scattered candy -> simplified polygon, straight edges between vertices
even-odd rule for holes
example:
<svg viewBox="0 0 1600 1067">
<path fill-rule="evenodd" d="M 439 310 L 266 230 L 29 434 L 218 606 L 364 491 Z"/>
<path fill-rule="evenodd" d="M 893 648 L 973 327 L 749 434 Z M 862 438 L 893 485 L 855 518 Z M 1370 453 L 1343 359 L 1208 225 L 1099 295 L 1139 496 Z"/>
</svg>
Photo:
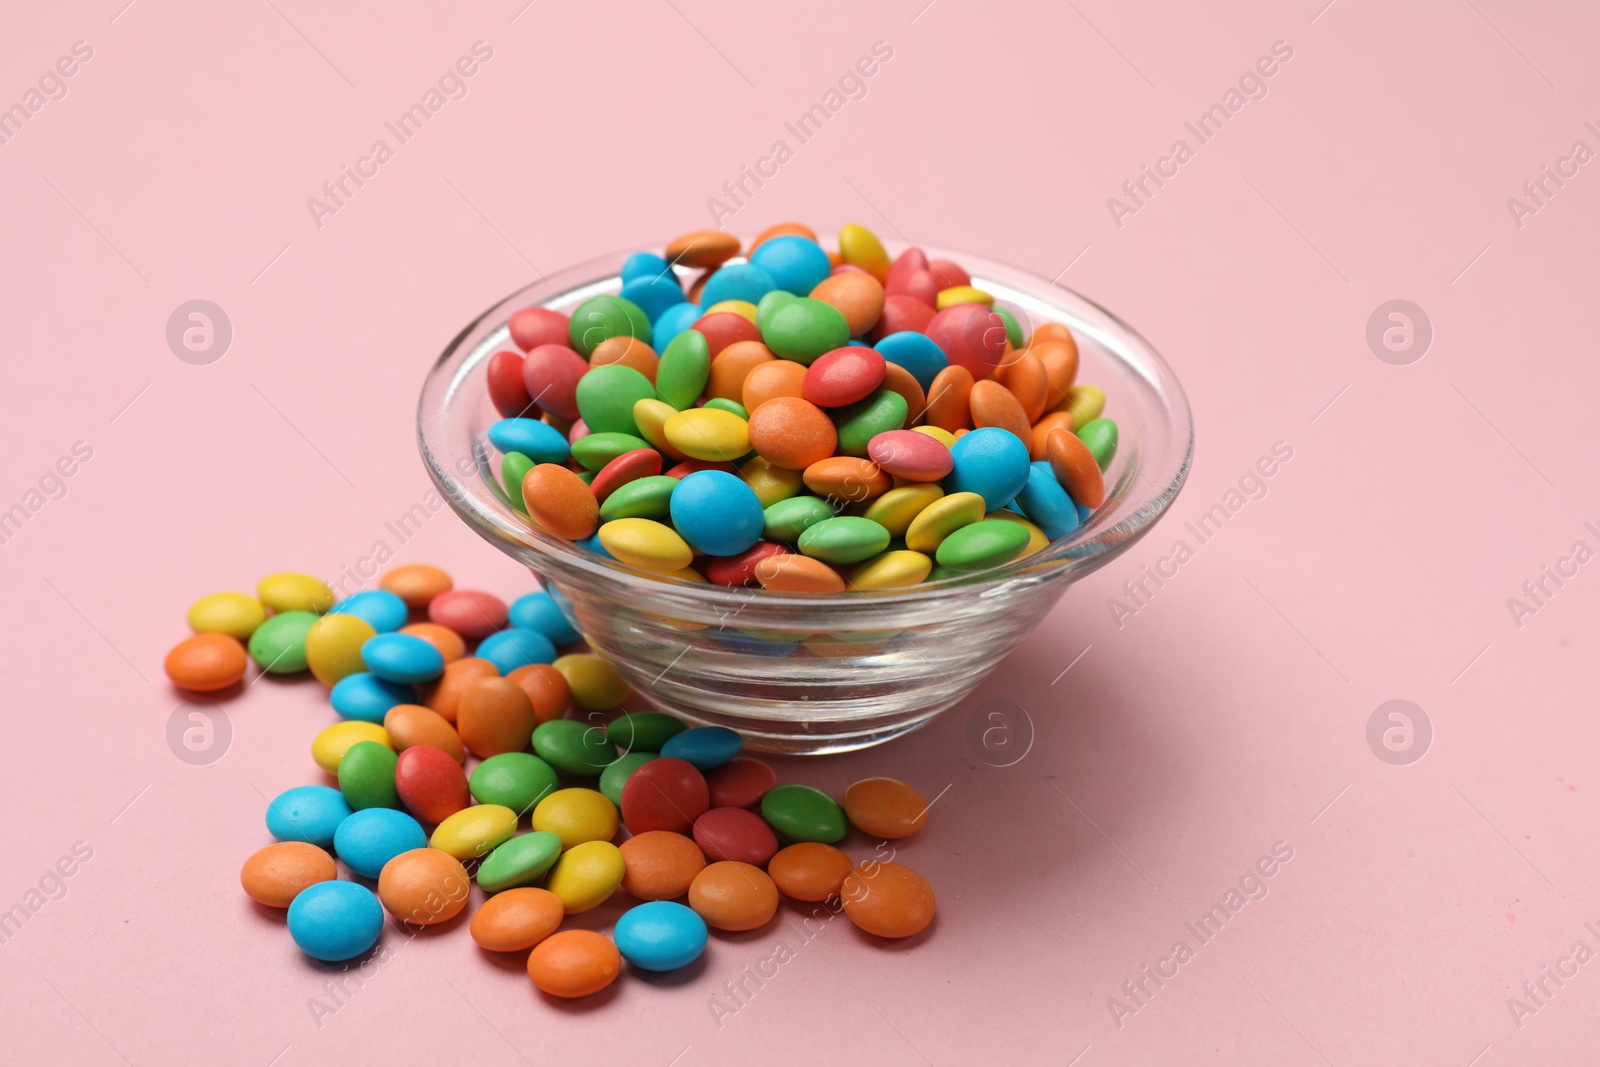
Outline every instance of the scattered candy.
<svg viewBox="0 0 1600 1067">
<path fill-rule="evenodd" d="M 377 941 L 383 926 L 382 907 L 371 891 L 355 882 L 328 880 L 304 888 L 288 906 L 287 921 L 289 933 L 295 942 L 307 955 L 323 961 L 336 962 L 355 958 L 370 949 Z"/>
<path fill-rule="evenodd" d="M 622 957 L 635 967 L 651 971 L 671 971 L 688 965 L 704 952 L 708 938 L 706 922 L 694 910 L 672 901 L 657 900 L 632 908 L 618 919 L 614 932 L 616 946 Z"/>
<path fill-rule="evenodd" d="M 516 952 L 534 947 L 556 931 L 565 915 L 559 899 L 544 889 L 525 887 L 510 889 L 490 897 L 473 917 L 469 929 L 473 940 L 485 949 L 502 952 Z"/>
<path fill-rule="evenodd" d="M 841 886 L 845 914 L 859 927 L 869 933 L 886 938 L 903 938 L 919 933 L 932 921 L 935 911 L 935 895 L 925 879 L 909 868 L 897 863 L 875 861 L 851 871 Z"/>
<path fill-rule="evenodd" d="M 333 859 L 326 851 L 312 844 L 296 841 L 286 841 L 264 847 L 248 858 L 241 872 L 241 884 L 252 899 L 265 906 L 286 909 L 300 893 L 310 886 L 337 878 L 337 869 Z"/>
<path fill-rule="evenodd" d="M 589 930 L 571 929 L 552 934 L 536 945 L 528 957 L 527 969 L 534 986 L 548 995 L 564 998 L 577 998 L 597 993 L 611 984 L 621 972 L 622 958 L 615 945 L 603 935 Z"/>
</svg>

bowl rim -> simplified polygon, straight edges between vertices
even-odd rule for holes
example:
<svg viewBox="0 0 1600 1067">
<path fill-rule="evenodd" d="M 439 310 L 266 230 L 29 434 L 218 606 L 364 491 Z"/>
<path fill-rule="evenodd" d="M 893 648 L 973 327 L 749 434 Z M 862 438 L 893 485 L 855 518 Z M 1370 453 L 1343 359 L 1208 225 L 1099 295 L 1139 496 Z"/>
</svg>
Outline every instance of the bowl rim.
<svg viewBox="0 0 1600 1067">
<path fill-rule="evenodd" d="M 607 559 L 538 530 L 515 515 L 492 477 L 485 440 L 475 439 L 470 447 L 476 487 L 445 462 L 444 409 L 473 374 L 481 378 L 486 360 L 501 349 L 520 350 L 508 340 L 509 313 L 528 306 L 574 305 L 589 296 L 616 291 L 621 257 L 666 246 L 662 243 L 613 251 L 558 270 L 512 292 L 472 318 L 447 344 L 426 374 L 417 407 L 418 445 L 427 473 L 453 510 L 486 541 L 517 543 L 554 565 L 611 584 L 619 584 L 649 600 L 682 598 L 704 608 L 741 610 L 753 603 L 845 611 L 866 606 L 876 611 L 951 597 L 988 597 L 1043 583 L 1069 584 L 1108 564 L 1149 531 L 1176 499 L 1193 464 L 1194 416 L 1176 372 L 1147 339 L 1121 317 L 1081 293 L 1026 269 L 957 249 L 917 245 L 930 258 L 951 258 L 967 267 L 975 285 L 984 280 L 997 292 L 1013 290 L 1032 300 L 1052 305 L 1076 332 L 1088 332 L 1107 356 L 1147 383 L 1173 441 L 1161 464 L 1167 475 L 1155 483 L 1135 461 L 1126 465 L 1113 493 L 1126 492 L 1126 497 L 1042 550 L 995 568 L 897 589 L 824 593 L 792 593 L 688 581 Z M 473 332 L 497 314 L 505 319 L 471 346 L 453 371 L 447 370 Z M 1059 305 L 1064 300 L 1105 319 L 1102 329 L 1093 329 Z M 1150 491 L 1136 495 L 1130 487 L 1134 479 L 1148 483 Z M 885 241 L 892 256 L 910 245 Z M 1132 349 L 1151 366 L 1140 367 L 1125 349 Z M 750 236 L 741 234 L 741 250 L 749 247 Z"/>
</svg>

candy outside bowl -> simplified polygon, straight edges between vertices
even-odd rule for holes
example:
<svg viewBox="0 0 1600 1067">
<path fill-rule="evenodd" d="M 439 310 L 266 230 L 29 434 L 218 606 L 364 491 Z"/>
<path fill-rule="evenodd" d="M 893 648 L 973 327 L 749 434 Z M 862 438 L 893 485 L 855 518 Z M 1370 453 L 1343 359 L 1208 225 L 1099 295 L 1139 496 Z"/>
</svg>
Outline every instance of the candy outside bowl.
<svg viewBox="0 0 1600 1067">
<path fill-rule="evenodd" d="M 1107 500 L 1085 525 L 1037 553 L 991 570 L 899 590 L 837 594 L 782 594 L 665 579 L 602 557 L 534 528 L 512 508 L 497 481 L 498 459 L 487 440 L 487 428 L 500 418 L 489 397 L 484 365 L 495 352 L 512 347 L 507 322 L 515 310 L 536 305 L 567 312 L 589 297 L 619 292 L 622 252 L 565 270 L 512 294 L 472 320 L 447 347 L 425 380 L 419 404 L 419 444 L 428 472 L 456 513 L 484 538 L 531 569 L 596 652 L 611 662 L 646 702 L 689 721 L 736 728 L 753 750 L 807 754 L 845 751 L 877 744 L 915 729 L 961 700 L 1021 642 L 1073 582 L 1103 566 L 1138 540 L 1172 503 L 1188 473 L 1193 447 L 1192 416 L 1172 368 L 1133 329 L 1089 300 L 1022 270 L 963 253 L 924 249 L 957 262 L 1024 325 L 1063 322 L 1076 334 L 1080 351 L 1079 382 L 1097 385 L 1107 393 L 1106 413 L 1120 428 L 1118 449 L 1106 471 Z"/>
</svg>

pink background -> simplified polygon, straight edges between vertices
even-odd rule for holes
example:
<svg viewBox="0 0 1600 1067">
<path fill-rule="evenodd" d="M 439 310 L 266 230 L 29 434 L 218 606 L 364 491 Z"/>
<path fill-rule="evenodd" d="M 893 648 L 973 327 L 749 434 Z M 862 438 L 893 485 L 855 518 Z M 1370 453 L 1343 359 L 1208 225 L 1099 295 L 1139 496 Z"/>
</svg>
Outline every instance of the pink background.
<svg viewBox="0 0 1600 1067">
<path fill-rule="evenodd" d="M 1600 564 L 1589 563 L 1519 628 L 1506 601 L 1580 539 L 1599 549 L 1593 304 L 1600 178 L 1591 162 L 1518 228 L 1505 203 L 1598 120 L 1594 12 L 1554 2 L 1114 4 L 812 3 L 781 17 L 766 5 L 669 0 L 616 4 L 337 5 L 106 0 L 17 7 L 0 42 L 0 102 L 18 100 L 79 39 L 94 55 L 1 150 L 7 342 L 0 508 L 16 503 L 79 440 L 94 454 L 0 551 L 7 699 L 0 907 L 16 904 L 78 840 L 94 854 L 0 951 L 0 1045 L 8 1062 L 298 1064 L 370 1061 L 717 1063 L 740 1062 L 1484 1064 L 1593 1062 L 1600 962 L 1589 962 L 1519 1027 L 1506 1002 L 1600 925 L 1595 696 Z M 704 964 L 680 979 L 626 978 L 596 1004 L 553 1005 L 456 927 L 408 942 L 320 1029 L 306 1005 L 327 979 L 237 887 L 240 862 L 264 842 L 263 796 L 319 779 L 306 745 L 332 715 L 317 684 L 264 682 L 227 705 L 232 748 L 208 768 L 174 759 L 164 729 L 180 699 L 160 671 L 192 598 L 289 567 L 334 577 L 428 490 L 413 442 L 413 401 L 428 363 L 471 315 L 543 271 L 708 224 L 705 204 L 880 39 L 894 59 L 726 225 L 746 234 L 793 216 L 830 233 L 846 221 L 1019 264 L 1085 293 L 1134 323 L 1179 370 L 1197 415 L 1196 466 L 1171 516 L 1128 554 L 1080 585 L 971 701 L 890 748 L 780 769 L 836 791 L 867 774 L 897 774 L 939 800 L 927 831 L 900 851 L 939 891 L 937 926 L 915 942 L 882 947 L 833 922 L 718 1029 L 706 1001 L 794 935 L 788 926 L 714 941 Z M 494 49 L 467 87 L 319 230 L 304 204 L 479 39 Z M 1281 39 L 1294 51 L 1254 100 L 1119 229 L 1105 203 Z M 1280 440 L 1294 457 L 1140 612 L 1115 624 L 1106 603 Z M 397 554 L 447 566 L 462 584 L 521 593 L 529 577 L 444 514 Z M 206 367 L 179 362 L 163 336 L 172 309 L 198 297 L 224 307 L 235 333 L 224 359 Z M 1368 750 L 1365 725 L 1378 704 L 1398 697 L 1425 709 L 1434 740 L 1419 763 L 1393 767 Z M 1365 343 L 1368 315 L 1396 297 L 1425 308 L 1435 339 L 1420 363 L 1388 366 Z M 986 766 L 965 740 L 976 708 L 999 699 L 1026 710 L 1037 737 L 1014 767 Z M 1280 840 L 1294 855 L 1209 945 L 1184 930 Z M 1120 1027 L 1106 1002 L 1182 938 L 1196 955 Z"/>
</svg>

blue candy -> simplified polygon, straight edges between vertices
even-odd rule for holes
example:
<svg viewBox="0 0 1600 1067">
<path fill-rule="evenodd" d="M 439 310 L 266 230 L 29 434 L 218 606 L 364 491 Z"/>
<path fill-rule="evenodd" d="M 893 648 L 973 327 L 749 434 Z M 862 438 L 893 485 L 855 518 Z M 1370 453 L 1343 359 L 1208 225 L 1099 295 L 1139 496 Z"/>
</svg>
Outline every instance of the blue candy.
<svg viewBox="0 0 1600 1067">
<path fill-rule="evenodd" d="M 732 556 L 751 548 L 761 536 L 765 524 L 762 505 L 754 490 L 742 479 L 725 471 L 705 470 L 694 472 L 681 479 L 670 495 L 669 509 L 673 527 L 696 552 L 716 556 Z"/>
<path fill-rule="evenodd" d="M 701 315 L 701 306 L 693 303 L 680 303 L 669 307 L 652 325 L 653 346 L 657 352 L 663 352 L 672 339 L 692 325 Z"/>
<path fill-rule="evenodd" d="M 476 651 L 475 656 L 493 662 L 503 676 L 519 668 L 532 664 L 550 664 L 556 659 L 555 645 L 542 633 L 533 629 L 512 627 L 493 634 L 483 640 Z"/>
<path fill-rule="evenodd" d="M 690 728 L 674 735 L 663 744 L 660 752 L 661 756 L 682 759 L 702 771 L 712 770 L 729 762 L 741 752 L 743 744 L 741 735 L 731 729 L 715 726 Z"/>
<path fill-rule="evenodd" d="M 298 841 L 311 843 L 325 849 L 333 847 L 337 827 L 353 812 L 339 789 L 315 785 L 291 788 L 280 794 L 269 804 L 266 813 L 266 826 L 270 834 L 279 841 Z"/>
<path fill-rule="evenodd" d="M 355 873 L 364 877 L 376 879 L 388 861 L 403 852 L 427 847 L 428 838 L 420 823 L 409 814 L 389 808 L 369 808 L 353 813 L 340 824 L 334 836 L 333 846 L 339 858 Z"/>
<path fill-rule="evenodd" d="M 911 331 L 902 331 L 884 336 L 874 348 L 888 362 L 897 364 L 909 372 L 925 391 L 930 389 L 935 376 L 948 365 L 948 359 L 938 344 L 923 333 Z"/>
<path fill-rule="evenodd" d="M 432 681 L 442 674 L 444 667 L 443 656 L 437 648 L 421 638 L 412 635 L 395 633 L 379 635 L 370 639 L 362 646 L 361 653 L 363 662 L 371 673 L 386 681 L 413 685 Z"/>
<path fill-rule="evenodd" d="M 379 633 L 393 632 L 405 625 L 408 617 L 408 608 L 404 601 L 395 594 L 386 590 L 375 590 L 356 593 L 330 608 L 329 614 L 349 614 L 364 620 Z"/>
<path fill-rule="evenodd" d="M 539 420 L 527 418 L 509 418 L 494 422 L 486 432 L 492 445 L 502 453 L 519 453 L 538 463 L 564 463 L 570 456 L 570 448 L 566 437 L 552 426 Z"/>
<path fill-rule="evenodd" d="M 827 253 L 814 241 L 795 235 L 786 235 L 766 240 L 749 255 L 750 263 L 765 271 L 772 279 L 778 288 L 798 296 L 807 297 L 813 288 L 831 274 L 832 266 Z"/>
<path fill-rule="evenodd" d="M 383 924 L 383 910 L 376 896 L 363 886 L 351 881 L 328 881 L 306 887 L 288 907 L 287 922 L 290 935 L 303 952 L 317 959 L 334 962 L 351 959 L 364 953 L 377 943 Z"/>
<path fill-rule="evenodd" d="M 399 704 L 416 703 L 416 694 L 410 686 L 386 681 L 368 672 L 359 672 L 347 676 L 335 684 L 330 693 L 330 700 L 335 710 L 345 718 L 377 723 L 381 723 L 389 709 Z"/>
<path fill-rule="evenodd" d="M 638 252 L 629 256 L 624 262 L 619 273 L 624 284 L 643 278 L 665 277 L 676 281 L 676 276 L 671 271 L 670 263 L 661 256 L 648 252 Z"/>
<path fill-rule="evenodd" d="M 777 288 L 777 283 L 767 271 L 751 263 L 724 265 L 708 278 L 700 293 L 701 304 L 706 308 L 727 300 L 741 300 L 757 305 L 763 296 Z"/>
<path fill-rule="evenodd" d="M 999 509 L 1012 501 L 1027 483 L 1030 469 L 1029 449 L 1014 433 L 997 427 L 984 427 L 972 431 L 959 438 L 952 447 L 953 469 L 943 482 L 945 493 L 974 492 L 983 497 L 987 512 Z"/>
<path fill-rule="evenodd" d="M 1031 464 L 1027 482 L 1014 501 L 1020 513 L 1037 525 L 1049 539 L 1055 540 L 1072 533 L 1080 524 L 1077 507 L 1065 490 L 1056 479 L 1048 462 L 1039 461 Z"/>
<path fill-rule="evenodd" d="M 690 908 L 676 902 L 663 900 L 645 903 L 630 909 L 616 921 L 613 937 L 619 952 L 632 966 L 651 971 L 672 971 L 691 963 L 703 953 L 709 937 L 705 921 Z"/>
<path fill-rule="evenodd" d="M 605 559 L 614 559 L 615 557 L 604 547 L 596 533 L 574 543 Z"/>
<path fill-rule="evenodd" d="M 562 613 L 559 606 L 548 592 L 538 591 L 521 596 L 510 605 L 508 613 L 509 622 L 514 627 L 534 630 L 544 634 L 554 645 L 566 645 L 577 641 L 581 635 Z"/>
<path fill-rule="evenodd" d="M 686 301 L 686 297 L 675 275 L 669 273 L 663 276 L 652 276 L 633 279 L 625 283 L 618 295 L 636 304 L 652 322 L 672 306 Z"/>
</svg>

